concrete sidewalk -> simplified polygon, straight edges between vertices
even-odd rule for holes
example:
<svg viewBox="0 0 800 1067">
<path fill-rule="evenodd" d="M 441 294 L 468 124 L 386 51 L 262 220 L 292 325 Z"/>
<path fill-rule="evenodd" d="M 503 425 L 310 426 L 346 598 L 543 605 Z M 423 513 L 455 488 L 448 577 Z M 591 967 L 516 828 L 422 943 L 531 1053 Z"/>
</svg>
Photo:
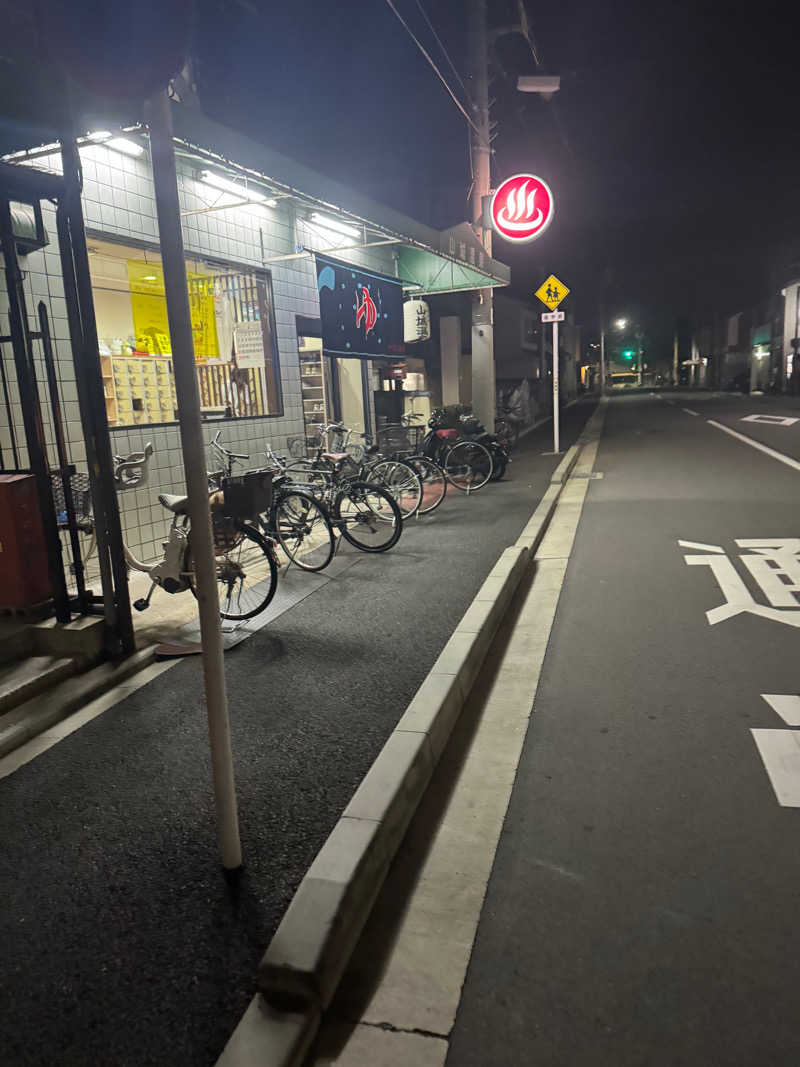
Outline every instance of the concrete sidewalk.
<svg viewBox="0 0 800 1067">
<path fill-rule="evenodd" d="M 382 557 L 360 556 L 346 573 L 326 584 L 227 655 L 228 675 L 246 867 L 236 884 L 228 886 L 218 870 L 199 662 L 183 661 L 0 782 L 0 823 L 4 844 L 0 881 L 4 902 L 0 923 L 4 955 L 0 1060 L 15 1064 L 213 1064 L 252 995 L 257 964 L 301 878 L 502 549 L 515 541 L 545 489 L 559 458 L 541 455 L 549 446 L 546 425 L 516 455 L 507 480 L 468 498 L 455 494 L 430 518 L 410 524 L 396 550 Z M 575 439 L 591 407 L 577 404 L 564 417 L 564 447 Z"/>
</svg>

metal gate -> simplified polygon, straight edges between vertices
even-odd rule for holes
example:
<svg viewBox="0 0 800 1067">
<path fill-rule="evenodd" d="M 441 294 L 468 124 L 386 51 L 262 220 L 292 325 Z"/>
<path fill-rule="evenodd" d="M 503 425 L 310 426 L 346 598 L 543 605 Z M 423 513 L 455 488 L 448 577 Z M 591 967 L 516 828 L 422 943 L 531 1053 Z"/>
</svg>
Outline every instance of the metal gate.
<svg viewBox="0 0 800 1067">
<path fill-rule="evenodd" d="M 0 317 L 0 473 L 31 472 L 35 481 L 47 557 L 53 612 L 59 622 L 68 622 L 74 615 L 103 614 L 106 624 L 106 648 L 111 654 L 135 649 L 119 514 L 113 479 L 113 465 L 103 389 L 80 194 L 80 161 L 74 141 L 62 144 L 63 176 L 25 166 L 0 163 L 0 242 L 7 293 L 7 331 Z M 33 316 L 24 286 L 25 255 L 49 245 L 43 219 L 42 202 L 54 203 L 61 278 L 83 444 L 79 464 L 72 460 L 69 435 L 64 432 L 64 410 L 47 301 L 38 299 Z M 102 590 L 98 595 L 87 587 L 84 553 L 93 543 Z M 31 219 L 30 232 L 20 237 L 19 216 Z"/>
</svg>

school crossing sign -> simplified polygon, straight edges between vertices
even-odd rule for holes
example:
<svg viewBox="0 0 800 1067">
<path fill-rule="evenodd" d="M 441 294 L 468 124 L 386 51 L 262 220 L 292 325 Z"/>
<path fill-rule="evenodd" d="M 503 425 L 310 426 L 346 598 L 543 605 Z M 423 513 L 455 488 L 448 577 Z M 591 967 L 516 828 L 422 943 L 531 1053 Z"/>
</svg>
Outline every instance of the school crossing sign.
<svg viewBox="0 0 800 1067">
<path fill-rule="evenodd" d="M 570 292 L 569 288 L 552 274 L 551 274 L 534 294 L 549 310 L 555 310 Z"/>
</svg>

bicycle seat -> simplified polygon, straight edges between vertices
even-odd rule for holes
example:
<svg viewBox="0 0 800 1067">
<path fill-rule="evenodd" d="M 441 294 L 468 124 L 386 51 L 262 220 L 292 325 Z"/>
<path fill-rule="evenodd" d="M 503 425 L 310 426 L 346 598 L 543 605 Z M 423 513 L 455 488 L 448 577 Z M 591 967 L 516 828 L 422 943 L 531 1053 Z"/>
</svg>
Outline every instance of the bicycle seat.
<svg viewBox="0 0 800 1067">
<path fill-rule="evenodd" d="M 349 458 L 349 454 L 345 452 L 338 453 L 323 453 L 321 457 L 328 461 L 337 464 Z"/>
<path fill-rule="evenodd" d="M 158 497 L 160 503 L 169 510 L 178 515 L 183 515 L 187 513 L 188 507 L 188 496 L 184 495 L 161 493 Z"/>
</svg>

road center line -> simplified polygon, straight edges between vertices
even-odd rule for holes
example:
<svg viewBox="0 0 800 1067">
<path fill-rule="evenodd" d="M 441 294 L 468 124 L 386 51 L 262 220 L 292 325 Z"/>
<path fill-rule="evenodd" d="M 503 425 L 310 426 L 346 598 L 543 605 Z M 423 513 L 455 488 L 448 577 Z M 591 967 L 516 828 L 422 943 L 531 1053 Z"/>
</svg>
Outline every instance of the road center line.
<svg viewBox="0 0 800 1067">
<path fill-rule="evenodd" d="M 752 447 L 796 470 L 800 471 L 800 462 L 773 449 L 731 428 L 708 418 L 707 423 Z"/>
<path fill-rule="evenodd" d="M 690 409 L 684 407 L 684 408 L 681 409 L 686 413 L 690 415 L 695 417 L 699 417 L 699 413 Z"/>
</svg>

